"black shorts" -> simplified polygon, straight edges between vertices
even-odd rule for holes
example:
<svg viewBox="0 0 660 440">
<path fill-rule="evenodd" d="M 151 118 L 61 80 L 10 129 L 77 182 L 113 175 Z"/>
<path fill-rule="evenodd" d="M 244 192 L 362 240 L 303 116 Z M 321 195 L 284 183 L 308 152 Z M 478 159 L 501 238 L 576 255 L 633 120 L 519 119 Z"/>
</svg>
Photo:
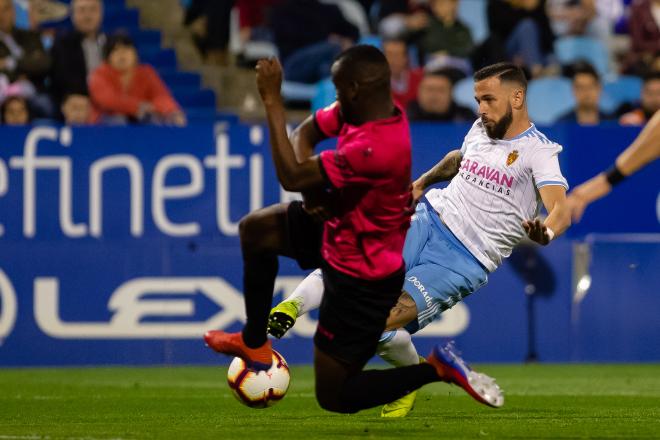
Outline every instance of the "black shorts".
<svg viewBox="0 0 660 440">
<path fill-rule="evenodd" d="M 403 268 L 387 278 L 374 281 L 355 278 L 338 271 L 324 262 L 323 269 L 324 294 L 319 311 L 319 320 L 314 339 L 317 348 L 341 362 L 362 368 L 376 352 L 378 343 L 383 332 L 391 309 L 396 303 L 401 294 L 405 273 Z"/>
<path fill-rule="evenodd" d="M 323 232 L 323 224 L 315 221 L 303 208 L 303 202 L 299 201 L 294 201 L 289 204 L 287 211 L 287 225 L 289 242 L 293 253 L 292 257 L 297 261 L 302 270 L 320 268 L 323 261 L 321 255 L 321 248 Z"/>
<path fill-rule="evenodd" d="M 401 294 L 405 275 L 404 267 L 385 279 L 373 281 L 356 278 L 338 271 L 325 262 L 321 255 L 323 225 L 315 221 L 303 208 L 303 203 L 299 201 L 290 202 L 287 212 L 287 224 L 289 239 L 294 258 L 302 269 L 323 268 L 324 295 L 319 311 L 319 323 L 314 339 L 315 345 L 325 353 L 342 362 L 352 365 L 364 365 L 375 353 L 391 309 L 396 303 Z"/>
</svg>

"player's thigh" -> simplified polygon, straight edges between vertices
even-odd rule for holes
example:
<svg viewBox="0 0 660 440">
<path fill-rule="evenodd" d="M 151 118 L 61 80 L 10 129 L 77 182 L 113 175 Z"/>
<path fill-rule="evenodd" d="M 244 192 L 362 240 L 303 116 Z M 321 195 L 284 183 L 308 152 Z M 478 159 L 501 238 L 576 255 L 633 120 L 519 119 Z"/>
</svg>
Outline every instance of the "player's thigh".
<svg viewBox="0 0 660 440">
<path fill-rule="evenodd" d="M 269 252 L 284 255 L 290 255 L 290 246 L 287 231 L 287 214 L 288 204 L 276 204 L 257 210 L 251 212 L 241 219 L 239 226 L 239 233 L 242 247 L 244 254 Z"/>
<path fill-rule="evenodd" d="M 396 304 L 390 311 L 386 324 L 386 330 L 391 330 L 404 327 L 412 321 L 416 320 L 418 315 L 417 305 L 411 295 L 405 291 L 403 291 L 400 296 Z"/>
<path fill-rule="evenodd" d="M 428 207 L 423 203 L 419 203 L 416 208 L 415 214 L 412 218 L 410 226 L 406 235 L 403 252 L 403 256 L 406 266 L 406 271 L 418 264 L 419 258 L 430 236 L 431 221 L 428 212 Z"/>
<path fill-rule="evenodd" d="M 403 290 L 409 294 L 416 306 L 417 315 L 409 324 L 403 325 L 410 333 L 414 333 L 427 325 L 436 318 L 445 310 L 451 307 L 461 300 L 462 296 L 468 294 L 467 287 L 467 281 L 465 277 L 442 265 L 428 262 L 414 267 L 406 273 Z"/>
<path fill-rule="evenodd" d="M 361 371 L 364 367 L 365 363 L 355 363 L 351 364 L 344 362 L 316 347 L 314 348 L 315 390 L 317 400 L 322 408 L 333 411 L 338 411 L 342 410 L 341 393 L 349 376 Z"/>
</svg>

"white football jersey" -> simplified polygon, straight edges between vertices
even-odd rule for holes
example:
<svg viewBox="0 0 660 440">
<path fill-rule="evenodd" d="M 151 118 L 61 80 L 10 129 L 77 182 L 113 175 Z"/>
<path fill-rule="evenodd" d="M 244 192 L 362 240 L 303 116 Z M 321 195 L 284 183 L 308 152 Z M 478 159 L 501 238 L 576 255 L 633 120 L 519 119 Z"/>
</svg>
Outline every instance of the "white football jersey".
<svg viewBox="0 0 660 440">
<path fill-rule="evenodd" d="M 496 269 L 525 235 L 522 221 L 536 218 L 542 203 L 538 189 L 546 185 L 560 185 L 568 189 L 568 185 L 560 170 L 558 155 L 562 150 L 561 146 L 549 140 L 533 124 L 525 131 L 512 139 L 496 140 L 489 138 L 479 118 L 466 135 L 461 150 L 463 156 L 459 172 L 445 189 L 432 189 L 425 196 L 447 226 L 475 257 L 491 272 Z"/>
</svg>

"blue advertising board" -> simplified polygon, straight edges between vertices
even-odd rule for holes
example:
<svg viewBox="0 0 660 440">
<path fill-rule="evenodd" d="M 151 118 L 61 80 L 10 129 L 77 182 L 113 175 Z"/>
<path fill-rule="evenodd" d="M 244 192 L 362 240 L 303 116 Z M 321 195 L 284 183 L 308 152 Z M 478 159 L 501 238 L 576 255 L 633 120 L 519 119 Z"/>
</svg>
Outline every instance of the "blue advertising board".
<svg viewBox="0 0 660 440">
<path fill-rule="evenodd" d="M 64 128 L 60 127 L 0 128 L 0 346 L 0 365 L 189 364 L 223 362 L 205 348 L 200 336 L 210 328 L 239 329 L 244 319 L 241 254 L 237 235 L 239 219 L 253 209 L 298 197 L 280 188 L 270 159 L 265 126 L 234 124 L 220 131 L 210 124 L 180 129 L 153 127 Z M 546 248 L 522 257 L 543 260 L 545 275 L 531 283 L 514 258 L 492 275 L 489 284 L 423 331 L 417 339 L 422 354 L 439 338 L 455 338 L 469 359 L 477 361 L 522 361 L 528 353 L 528 315 L 534 315 L 534 348 L 541 360 L 660 360 L 660 348 L 617 354 L 616 347 L 606 356 L 596 351 L 575 350 L 572 340 L 576 325 L 571 321 L 572 275 L 572 240 L 563 237 Z M 658 201 L 660 164 L 654 164 L 626 183 L 610 197 L 595 205 L 574 232 L 576 239 L 586 231 L 658 233 Z M 549 137 L 563 144 L 562 167 L 573 186 L 610 164 L 617 153 L 634 138 L 638 130 L 613 127 L 600 130 L 560 127 L 545 131 Z M 452 149 L 459 147 L 469 126 L 420 125 L 413 127 L 414 175 L 419 175 Z M 315 314 L 301 319 L 289 337 L 275 343 L 290 362 L 310 362 Z M 291 292 L 305 275 L 292 261 L 282 258 L 276 289 L 276 300 Z M 552 291 L 530 297 L 524 291 L 553 279 Z M 618 293 L 605 282 L 599 288 L 605 297 Z M 606 337 L 589 336 L 592 343 L 607 344 Z M 590 313 L 598 314 L 603 305 L 595 303 Z M 620 212 L 624 205 L 626 213 L 613 219 L 612 212 Z M 639 252 L 658 252 L 653 246 Z"/>
</svg>

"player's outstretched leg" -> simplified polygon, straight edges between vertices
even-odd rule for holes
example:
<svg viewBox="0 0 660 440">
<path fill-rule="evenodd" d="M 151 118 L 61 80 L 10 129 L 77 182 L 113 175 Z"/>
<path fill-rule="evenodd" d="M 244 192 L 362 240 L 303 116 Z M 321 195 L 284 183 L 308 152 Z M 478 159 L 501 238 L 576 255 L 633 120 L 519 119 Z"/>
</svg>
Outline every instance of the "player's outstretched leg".
<svg viewBox="0 0 660 440">
<path fill-rule="evenodd" d="M 323 286 L 322 273 L 320 269 L 316 269 L 305 278 L 288 298 L 277 305 L 270 311 L 268 323 L 268 333 L 279 339 L 284 336 L 289 329 L 293 327 L 298 317 L 310 311 L 319 307 L 323 296 Z"/>
<path fill-rule="evenodd" d="M 379 342 L 377 353 L 380 357 L 391 365 L 398 367 L 402 366 L 415 365 L 425 361 L 423 357 L 419 356 L 412 342 L 410 334 L 404 329 L 399 329 L 384 332 Z M 415 391 L 383 406 L 381 413 L 381 417 L 392 418 L 399 418 L 404 417 L 413 409 L 416 399 L 417 391 Z"/>
<path fill-rule="evenodd" d="M 443 347 L 439 344 L 434 348 L 428 358 L 427 362 L 436 368 L 438 375 L 442 377 L 444 381 L 458 385 L 462 388 L 476 400 L 489 406 L 498 408 L 504 405 L 504 396 L 501 389 L 496 383 L 494 379 L 484 374 L 472 370 L 456 351 L 452 341 Z"/>
</svg>

